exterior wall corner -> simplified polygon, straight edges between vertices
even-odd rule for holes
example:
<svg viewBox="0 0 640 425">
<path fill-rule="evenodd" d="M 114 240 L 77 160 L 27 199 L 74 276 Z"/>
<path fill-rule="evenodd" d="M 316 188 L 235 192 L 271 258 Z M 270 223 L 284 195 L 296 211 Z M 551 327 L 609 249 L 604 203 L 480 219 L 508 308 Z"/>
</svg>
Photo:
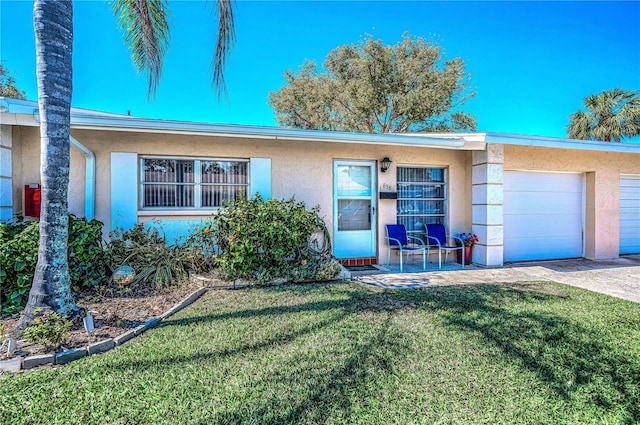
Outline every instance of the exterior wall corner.
<svg viewBox="0 0 640 425">
<path fill-rule="evenodd" d="M 504 196 L 503 192 L 504 170 L 504 149 L 502 145 L 496 144 L 488 144 L 486 151 L 473 151 L 472 156 L 472 232 L 478 235 L 479 243 L 475 246 L 472 262 L 487 266 L 503 266 L 503 254 L 504 224 L 503 208 Z"/>
<path fill-rule="evenodd" d="M 7 222 L 12 220 L 14 207 L 13 194 L 13 178 L 12 155 L 13 140 L 12 137 L 12 126 L 6 125 L 0 125 L 0 222 Z"/>
</svg>

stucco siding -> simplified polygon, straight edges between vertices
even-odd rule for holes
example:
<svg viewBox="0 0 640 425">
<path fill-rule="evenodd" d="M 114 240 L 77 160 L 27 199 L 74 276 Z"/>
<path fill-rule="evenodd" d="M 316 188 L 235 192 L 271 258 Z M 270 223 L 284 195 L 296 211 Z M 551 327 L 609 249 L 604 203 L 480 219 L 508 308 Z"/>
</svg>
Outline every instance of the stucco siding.
<svg viewBox="0 0 640 425">
<path fill-rule="evenodd" d="M 40 149 L 40 136 L 38 127 L 23 127 L 13 126 L 14 141 L 13 174 L 14 215 L 24 209 L 24 185 L 35 183 L 41 184 L 40 171 L 41 160 Z M 85 177 L 85 159 L 76 149 L 70 149 L 70 182 L 68 195 L 69 211 L 79 217 L 84 217 Z"/>
<path fill-rule="evenodd" d="M 70 180 L 68 196 L 69 207 L 69 211 L 73 214 L 79 217 L 85 217 L 85 198 L 86 176 L 86 162 L 84 156 L 77 150 L 71 147 L 70 166 Z"/>
<path fill-rule="evenodd" d="M 319 205 L 329 229 L 333 229 L 333 197 L 332 176 L 334 159 L 378 160 L 388 155 L 394 162 L 387 172 L 378 174 L 378 192 L 384 183 L 396 187 L 396 166 L 401 165 L 416 165 L 448 168 L 448 224 L 452 232 L 469 231 L 471 227 L 470 176 L 468 172 L 470 160 L 470 152 L 416 147 L 395 147 L 357 144 L 285 141 L 239 138 L 226 138 L 148 133 L 132 133 L 108 131 L 72 130 L 72 135 L 96 155 L 96 206 L 95 217 L 105 223 L 105 229 L 111 229 L 110 172 L 110 152 L 136 152 L 140 155 L 157 155 L 193 157 L 236 158 L 271 158 L 272 198 L 288 198 L 292 196 L 310 206 Z M 14 174 L 19 174 L 16 184 L 39 182 L 39 133 L 38 128 L 20 128 L 20 142 L 22 150 L 20 167 L 16 167 Z M 72 151 L 70 206 L 73 212 L 82 215 L 84 208 L 84 159 L 81 154 Z M 387 259 L 384 237 L 384 223 L 395 223 L 396 205 L 393 200 L 378 200 L 378 258 Z M 181 216 L 155 215 L 146 211 L 140 214 L 139 222 L 147 222 L 154 218 L 165 220 L 194 219 L 194 215 Z"/>
</svg>

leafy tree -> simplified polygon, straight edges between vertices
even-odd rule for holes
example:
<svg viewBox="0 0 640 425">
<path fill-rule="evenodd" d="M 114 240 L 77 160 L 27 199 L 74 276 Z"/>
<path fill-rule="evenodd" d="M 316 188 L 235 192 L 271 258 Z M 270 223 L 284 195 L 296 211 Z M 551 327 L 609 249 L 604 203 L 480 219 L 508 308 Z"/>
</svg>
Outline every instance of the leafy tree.
<svg viewBox="0 0 640 425">
<path fill-rule="evenodd" d="M 437 45 L 430 44 L 422 37 L 413 38 L 406 34 L 396 45 L 384 45 L 382 40 L 375 40 L 370 36 L 358 43 L 340 46 L 329 53 L 320 70 L 312 60 L 302 65 L 297 74 L 290 70 L 285 72 L 286 85 L 269 95 L 279 126 L 296 128 L 383 133 L 414 131 L 476 131 L 475 117 L 458 110 L 473 94 L 468 87 L 469 75 L 465 73 L 463 59 L 456 58 L 442 62 L 441 51 Z"/>
<path fill-rule="evenodd" d="M 49 308 L 63 315 L 73 314 L 76 308 L 71 292 L 67 253 L 68 211 L 67 199 L 69 178 L 70 150 L 69 140 L 72 87 L 72 47 L 73 41 L 72 2 L 68 0 L 34 0 L 34 23 L 36 42 L 37 77 L 42 159 L 41 175 L 42 189 L 42 208 L 40 222 L 40 235 L 37 265 L 25 312 L 17 328 L 23 330 L 34 320 L 34 311 L 39 308 Z M 149 81 L 149 96 L 153 96 L 158 83 L 169 38 L 169 9 L 165 0 L 114 0 L 112 7 L 138 70 L 146 73 Z M 230 47 L 234 40 L 233 14 L 231 0 L 216 0 L 216 7 L 218 14 L 218 40 L 212 64 L 214 86 L 224 92 L 224 66 Z"/>
<path fill-rule="evenodd" d="M 626 91 L 618 88 L 593 95 L 591 95 L 584 99 L 584 105 L 587 111 L 579 111 L 571 115 L 568 127 L 568 137 L 576 139 L 593 140 L 599 140 L 607 142 L 620 142 L 622 138 L 629 138 L 640 135 L 640 91 Z"/>
<path fill-rule="evenodd" d="M 17 99 L 26 99 L 25 93 L 17 87 L 15 85 L 15 79 L 10 75 L 10 71 L 6 68 L 0 63 L 0 96 Z"/>
</svg>

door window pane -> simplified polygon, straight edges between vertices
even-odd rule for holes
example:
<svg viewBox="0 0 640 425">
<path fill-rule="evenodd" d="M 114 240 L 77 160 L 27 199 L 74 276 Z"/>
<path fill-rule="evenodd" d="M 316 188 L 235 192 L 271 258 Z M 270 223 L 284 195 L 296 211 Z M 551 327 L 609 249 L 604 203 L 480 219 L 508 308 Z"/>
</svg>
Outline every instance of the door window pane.
<svg viewBox="0 0 640 425">
<path fill-rule="evenodd" d="M 337 167 L 337 196 L 366 196 L 370 197 L 372 193 L 371 182 L 371 166 L 344 165 Z"/>
<path fill-rule="evenodd" d="M 370 215 L 371 204 L 371 200 L 348 200 L 344 199 L 338 201 L 338 231 L 350 231 L 371 230 L 371 213 Z"/>
</svg>

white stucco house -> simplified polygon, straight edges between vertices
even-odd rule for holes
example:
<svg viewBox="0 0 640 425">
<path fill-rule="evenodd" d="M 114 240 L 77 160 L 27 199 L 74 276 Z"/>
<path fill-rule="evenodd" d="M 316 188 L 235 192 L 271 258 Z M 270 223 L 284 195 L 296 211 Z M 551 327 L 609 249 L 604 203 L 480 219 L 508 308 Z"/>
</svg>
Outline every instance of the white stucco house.
<svg viewBox="0 0 640 425">
<path fill-rule="evenodd" d="M 69 204 L 71 213 L 103 221 L 106 232 L 118 226 L 126 228 L 138 223 L 158 222 L 171 240 L 216 211 L 224 201 L 240 193 L 305 201 L 309 206 L 319 205 L 332 237 L 334 254 L 346 264 L 359 265 L 386 261 L 385 223 L 404 223 L 410 232 L 422 232 L 424 223 L 443 223 L 451 233 L 474 232 L 481 239 L 474 252 L 473 263 L 494 267 L 513 261 L 583 257 L 591 259 L 608 259 L 631 253 L 640 253 L 640 145 L 491 133 L 413 134 L 363 134 L 158 120 L 73 109 L 71 121 L 71 162 Z M 40 184 L 40 134 L 37 102 L 0 98 L 0 219 L 6 221 L 25 210 L 25 186 Z M 387 170 L 380 169 L 384 157 L 392 162 Z"/>
</svg>

